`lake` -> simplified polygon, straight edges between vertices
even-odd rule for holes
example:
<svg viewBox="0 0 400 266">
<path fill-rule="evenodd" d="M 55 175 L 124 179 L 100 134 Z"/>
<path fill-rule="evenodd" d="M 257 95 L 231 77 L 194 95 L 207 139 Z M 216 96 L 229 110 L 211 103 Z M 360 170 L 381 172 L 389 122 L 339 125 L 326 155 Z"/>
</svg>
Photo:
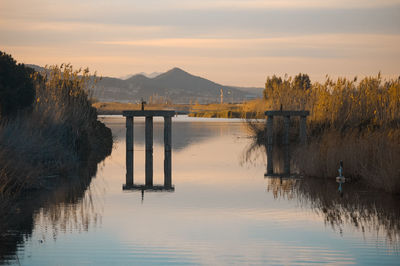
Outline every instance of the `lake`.
<svg viewBox="0 0 400 266">
<path fill-rule="evenodd" d="M 22 226 L 11 229 L 10 236 L 18 235 L 14 251 L 4 238 L 0 247 L 6 247 L 11 251 L 3 253 L 2 263 L 18 265 L 123 265 L 185 264 L 220 265 L 245 264 L 349 264 L 398 265 L 400 260 L 399 243 L 400 222 L 399 197 L 351 184 L 342 184 L 342 194 L 338 192 L 338 185 L 335 180 L 325 180 L 301 178 L 265 178 L 266 166 L 266 154 L 262 147 L 251 149 L 252 142 L 245 124 L 240 119 L 206 119 L 181 117 L 173 118 L 172 131 L 172 177 L 173 191 L 124 191 L 126 169 L 125 162 L 125 118 L 116 116 L 109 116 L 100 118 L 113 132 L 115 145 L 111 155 L 98 165 L 95 174 L 81 190 L 67 188 L 54 199 L 42 202 L 29 217 L 22 217 L 20 223 L 31 223 L 28 231 Z M 135 119 L 134 138 L 134 179 L 136 184 L 145 184 L 144 119 Z M 154 119 L 154 184 L 162 184 L 164 176 L 163 120 Z"/>
</svg>

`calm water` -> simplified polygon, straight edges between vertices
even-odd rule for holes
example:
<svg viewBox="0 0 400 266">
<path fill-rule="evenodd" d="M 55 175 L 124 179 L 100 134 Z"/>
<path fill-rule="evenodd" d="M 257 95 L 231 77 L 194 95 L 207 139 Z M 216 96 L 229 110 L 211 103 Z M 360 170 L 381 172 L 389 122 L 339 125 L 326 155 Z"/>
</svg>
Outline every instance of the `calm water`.
<svg viewBox="0 0 400 266">
<path fill-rule="evenodd" d="M 58 200 L 52 200 L 35 210 L 31 218 L 32 230 L 24 233 L 17 245 L 16 254 L 10 253 L 3 262 L 18 265 L 89 265 L 202 264 L 309 264 L 313 263 L 342 264 L 400 264 L 399 239 L 399 199 L 391 196 L 344 184 L 342 197 L 337 191 L 339 186 L 334 182 L 321 182 L 317 180 L 285 180 L 264 178 L 266 167 L 265 151 L 261 148 L 249 151 L 252 142 L 240 120 L 220 120 L 173 118 L 172 182 L 175 188 L 175 192 L 146 192 L 142 195 L 140 191 L 123 191 L 122 186 L 125 182 L 125 120 L 121 117 L 108 117 L 102 119 L 113 131 L 116 143 L 112 154 L 101 163 L 87 190 L 74 200 L 69 200 L 75 192 L 68 191 Z M 144 120 L 135 120 L 135 183 L 144 183 Z M 163 184 L 163 148 L 162 121 L 156 119 L 154 127 L 154 184 Z"/>
</svg>

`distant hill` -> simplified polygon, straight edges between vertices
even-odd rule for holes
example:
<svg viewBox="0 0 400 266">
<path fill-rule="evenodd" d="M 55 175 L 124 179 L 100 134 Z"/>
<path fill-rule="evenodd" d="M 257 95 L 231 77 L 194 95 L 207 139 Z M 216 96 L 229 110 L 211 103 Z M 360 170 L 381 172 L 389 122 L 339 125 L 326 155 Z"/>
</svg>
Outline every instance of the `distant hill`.
<svg viewBox="0 0 400 266">
<path fill-rule="evenodd" d="M 262 88 L 242 88 L 222 85 L 200 77 L 192 75 L 184 70 L 178 68 L 174 68 L 166 72 L 158 75 L 152 78 L 147 77 L 142 74 L 135 75 L 125 80 L 105 77 L 97 84 L 92 95 L 100 101 L 136 102 L 143 98 L 144 100 L 149 101 L 151 96 L 152 100 L 159 99 L 168 99 L 175 103 L 182 103 L 197 102 L 202 103 L 219 102 L 222 88 L 225 102 L 240 102 L 247 99 L 261 97 L 262 92 Z"/>
<path fill-rule="evenodd" d="M 245 88 L 230 86 L 225 86 L 191 74 L 179 68 L 174 68 L 164 73 L 155 73 L 145 76 L 144 73 L 134 75 L 126 79 L 107 77 L 103 77 L 96 85 L 92 92 L 93 97 L 99 101 L 108 102 L 137 102 L 143 99 L 148 102 L 151 101 L 163 101 L 168 100 L 174 103 L 188 103 L 192 102 L 205 103 L 220 102 L 221 88 L 223 91 L 224 102 L 241 102 L 245 100 L 261 97 L 263 88 Z M 26 65 L 38 71 L 42 71 L 45 69 L 36 65 Z"/>
<path fill-rule="evenodd" d="M 29 67 L 33 69 L 37 72 L 42 72 L 46 69 L 45 68 L 37 65 L 31 64 L 25 64 L 26 67 Z"/>
<path fill-rule="evenodd" d="M 159 72 L 155 72 L 149 73 L 141 72 L 137 74 L 145 76 L 149 78 L 153 78 L 163 73 Z M 138 75 L 136 74 L 134 75 L 130 74 L 132 75 L 127 75 L 120 77 L 121 79 L 125 80 L 131 78 L 133 76 Z"/>
</svg>

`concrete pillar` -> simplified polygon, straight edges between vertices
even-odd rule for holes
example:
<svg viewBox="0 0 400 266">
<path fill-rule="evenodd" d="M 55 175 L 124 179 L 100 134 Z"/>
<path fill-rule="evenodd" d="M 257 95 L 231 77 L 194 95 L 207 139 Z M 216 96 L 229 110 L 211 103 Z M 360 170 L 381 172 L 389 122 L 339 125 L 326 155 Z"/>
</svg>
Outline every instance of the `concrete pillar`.
<svg viewBox="0 0 400 266">
<path fill-rule="evenodd" d="M 290 116 L 284 116 L 284 120 L 283 137 L 283 145 L 289 145 L 289 139 L 290 123 Z"/>
<path fill-rule="evenodd" d="M 165 153 L 164 162 L 164 186 L 167 187 L 171 187 L 172 185 L 172 174 L 171 176 L 172 168 L 172 158 L 171 160 L 172 154 L 172 119 L 170 116 L 166 116 L 165 118 L 164 116 L 164 149 Z"/>
<path fill-rule="evenodd" d="M 275 117 L 271 116 L 268 116 L 267 121 L 267 164 L 267 174 L 273 174 L 273 118 Z"/>
<path fill-rule="evenodd" d="M 133 130 L 134 126 L 133 121 L 133 117 L 128 117 L 127 115 L 126 120 L 126 185 L 129 186 L 133 185 L 134 162 L 134 153 L 133 149 L 134 141 L 134 132 Z"/>
<path fill-rule="evenodd" d="M 284 174 L 286 175 L 290 175 L 290 145 L 285 145 L 283 146 L 284 152 Z"/>
<path fill-rule="evenodd" d="M 267 119 L 267 145 L 273 145 L 273 118 L 275 117 L 271 116 L 268 116 Z"/>
<path fill-rule="evenodd" d="M 145 182 L 146 186 L 153 186 L 153 116 L 149 116 L 145 118 L 145 171 Z"/>
<path fill-rule="evenodd" d="M 289 141 L 290 123 L 290 116 L 284 116 L 284 120 L 283 139 L 284 159 L 284 174 L 290 174 L 290 162 Z"/>
<path fill-rule="evenodd" d="M 300 119 L 300 143 L 302 144 L 306 144 L 307 140 L 306 123 L 306 116 L 301 116 Z"/>
</svg>

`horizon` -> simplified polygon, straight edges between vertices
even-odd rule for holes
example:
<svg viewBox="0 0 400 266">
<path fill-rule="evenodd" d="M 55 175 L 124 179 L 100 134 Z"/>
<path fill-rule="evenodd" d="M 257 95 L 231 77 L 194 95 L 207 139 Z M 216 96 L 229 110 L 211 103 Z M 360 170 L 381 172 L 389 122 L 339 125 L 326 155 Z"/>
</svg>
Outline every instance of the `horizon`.
<svg viewBox="0 0 400 266">
<path fill-rule="evenodd" d="M 302 73 L 308 74 L 312 81 L 323 81 L 326 75 L 346 78 L 373 76 L 381 72 L 384 78 L 397 78 L 400 55 L 400 0 L 337 1 L 295 0 L 281 1 L 246 1 L 242 0 L 200 1 L 191 0 L 181 3 L 175 0 L 152 0 L 148 2 L 119 0 L 112 3 L 102 0 L 95 3 L 84 1 L 59 1 L 55 3 L 44 0 L 30 1 L 24 0 L 17 2 L 4 0 L 0 12 L 0 49 L 11 55 L 19 62 L 27 64 L 48 65 L 71 63 L 75 68 L 88 67 L 92 72 L 96 71 L 99 75 L 119 78 L 137 73 L 165 72 L 177 66 L 190 73 L 224 85 L 247 87 L 263 87 L 268 75 L 293 76 Z"/>
</svg>

